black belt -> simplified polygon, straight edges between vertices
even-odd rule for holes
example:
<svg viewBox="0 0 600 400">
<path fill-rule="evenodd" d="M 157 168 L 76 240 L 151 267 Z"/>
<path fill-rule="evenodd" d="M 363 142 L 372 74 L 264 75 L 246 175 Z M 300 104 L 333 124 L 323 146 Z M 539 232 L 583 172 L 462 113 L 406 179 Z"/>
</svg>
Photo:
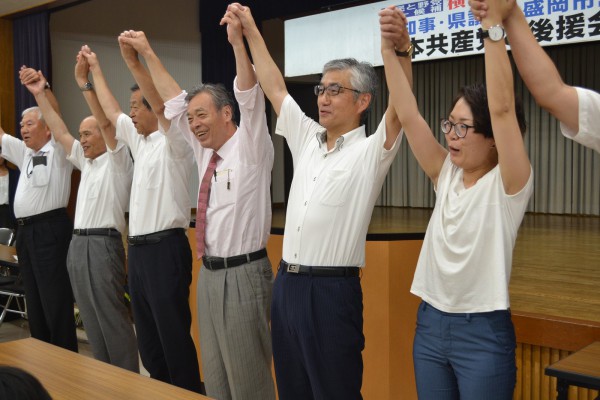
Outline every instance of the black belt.
<svg viewBox="0 0 600 400">
<path fill-rule="evenodd" d="M 46 212 L 26 217 L 18 218 L 16 220 L 18 225 L 21 226 L 27 225 L 41 220 L 56 216 L 63 214 L 66 215 L 66 208 L 60 208 L 52 210 Z"/>
<path fill-rule="evenodd" d="M 208 269 L 212 271 L 219 270 L 225 268 L 231 268 L 235 267 L 254 261 L 267 257 L 267 252 L 265 248 L 251 253 L 241 255 L 224 258 L 219 257 L 203 256 L 202 258 L 204 266 Z"/>
<path fill-rule="evenodd" d="M 281 259 L 280 268 L 283 267 L 283 271 L 287 273 L 293 274 L 308 275 L 320 277 L 358 277 L 360 273 L 360 267 L 332 267 L 310 266 L 295 264 L 290 264 Z"/>
<path fill-rule="evenodd" d="M 131 245 L 154 244 L 160 242 L 163 238 L 171 236 L 180 233 L 185 235 L 185 230 L 182 228 L 175 228 L 144 235 L 132 236 L 127 236 L 127 244 Z"/>
<path fill-rule="evenodd" d="M 87 229 L 74 229 L 73 232 L 74 235 L 85 236 L 96 236 L 94 235 L 103 236 L 107 236 L 112 237 L 110 236 L 120 237 L 121 233 L 117 229 L 111 228 L 89 228 Z"/>
</svg>

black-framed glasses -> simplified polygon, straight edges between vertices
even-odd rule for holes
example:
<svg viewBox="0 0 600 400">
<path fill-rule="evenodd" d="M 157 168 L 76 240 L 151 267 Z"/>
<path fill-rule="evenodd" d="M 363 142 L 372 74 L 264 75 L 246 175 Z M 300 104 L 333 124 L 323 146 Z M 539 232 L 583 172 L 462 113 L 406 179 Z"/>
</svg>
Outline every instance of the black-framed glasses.
<svg viewBox="0 0 600 400">
<path fill-rule="evenodd" d="M 326 87 L 323 85 L 319 84 L 319 85 L 314 86 L 314 95 L 319 96 L 325 93 L 326 93 L 330 96 L 336 96 L 340 93 L 341 89 L 348 90 L 355 92 L 359 94 L 361 93 L 360 91 L 355 89 L 344 87 L 338 84 L 332 84 Z"/>
<path fill-rule="evenodd" d="M 461 138 L 465 137 L 469 128 L 475 128 L 475 126 L 468 125 L 463 123 L 454 123 L 444 117 L 440 122 L 441 129 L 444 134 L 449 134 L 453 128 L 456 135 Z"/>
</svg>

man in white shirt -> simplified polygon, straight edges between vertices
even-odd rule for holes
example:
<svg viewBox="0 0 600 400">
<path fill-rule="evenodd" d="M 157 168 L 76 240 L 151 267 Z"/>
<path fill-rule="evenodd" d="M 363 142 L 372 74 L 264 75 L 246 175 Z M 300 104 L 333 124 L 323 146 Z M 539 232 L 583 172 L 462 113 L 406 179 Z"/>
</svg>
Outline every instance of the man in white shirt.
<svg viewBox="0 0 600 400">
<path fill-rule="evenodd" d="M 14 211 L 18 226 L 16 244 L 18 258 L 26 295 L 29 326 L 32 337 L 76 352 L 78 347 L 74 319 L 73 296 L 66 265 L 66 259 L 73 227 L 72 223 L 66 212 L 70 191 L 72 164 L 67 161 L 64 150 L 52 140 L 50 131 L 46 124 L 38 107 L 27 108 L 22 114 L 21 129 L 22 141 L 5 133 L 0 126 L 0 141 L 4 158 L 20 167 L 20 175 L 14 202 Z"/>
<path fill-rule="evenodd" d="M 126 31 L 119 36 L 122 46 L 130 45 L 145 59 L 158 92 L 165 101 L 165 114 L 179 129 L 183 137 L 194 151 L 200 178 L 206 176 L 209 182 L 210 192 L 208 203 L 199 201 L 196 220 L 197 254 L 203 261 L 198 282 L 198 313 L 204 377 L 207 395 L 221 400 L 234 399 L 276 399 L 271 371 L 272 352 L 269 325 L 273 273 L 265 248 L 269 234 L 271 222 L 270 184 L 274 153 L 266 122 L 264 95 L 257 82 L 255 74 L 245 48 L 239 20 L 227 20 L 228 37 L 236 57 L 237 76 L 233 87 L 241 110 L 240 126 L 235 126 L 235 101 L 222 85 L 201 84 L 188 93 L 182 90 L 164 67 L 150 46 L 143 32 Z M 216 169 L 208 170 L 213 159 L 216 163 Z M 202 183 L 198 199 L 203 199 Z M 132 63 L 138 62 L 137 55 L 131 58 Z"/>
<path fill-rule="evenodd" d="M 69 247 L 67 266 L 76 302 L 95 358 L 99 360 L 139 373 L 139 365 L 136 340 L 129 314 L 124 302 L 125 268 L 125 254 L 121 233 L 125 228 L 125 212 L 130 191 L 133 166 L 127 147 L 122 143 L 118 143 L 115 151 L 107 153 L 101 130 L 115 130 L 102 111 L 92 88 L 82 87 L 84 95 L 94 115 L 84 119 L 80 126 L 80 142 L 70 134 L 64 122 L 52 106 L 46 94 L 45 86 L 46 80 L 41 73 L 29 68 L 20 71 L 20 80 L 35 97 L 55 140 L 62 146 L 72 164 L 82 171 L 78 192 L 73 236 Z M 88 68 L 85 58 L 79 56 L 75 71 L 83 82 L 87 82 Z"/>
<path fill-rule="evenodd" d="M 376 132 L 367 138 L 361 121 L 373 97 L 377 79 L 372 65 L 351 59 L 333 60 L 325 65 L 321 81 L 315 88 L 319 113 L 319 123 L 307 117 L 288 93 L 281 73 L 273 61 L 247 7 L 233 2 L 227 11 L 239 18 L 254 61 L 258 80 L 278 115 L 276 132 L 285 137 L 293 157 L 294 175 L 287 210 L 283 249 L 283 256 L 273 290 L 272 323 L 273 351 L 279 396 L 283 399 L 359 399 L 362 382 L 362 351 L 364 344 L 362 325 L 362 294 L 359 272 L 365 261 L 365 243 L 367 230 L 374 204 L 380 192 L 383 181 L 399 147 L 400 125 L 393 108 L 389 108 Z M 411 48 L 408 35 L 399 31 L 393 34 L 402 62 L 410 74 Z M 401 15 L 390 11 L 390 18 L 398 19 Z"/>
<path fill-rule="evenodd" d="M 554 63 L 536 40 L 522 11 L 515 0 L 500 1 L 470 0 L 471 11 L 480 20 L 486 16 L 491 6 L 499 9 L 503 20 L 503 27 L 508 37 L 512 55 L 521 77 L 538 104 L 559 120 L 562 132 L 564 136 L 592 149 L 600 153 L 600 94 L 592 90 L 571 86 L 564 83 Z"/>
<path fill-rule="evenodd" d="M 130 101 L 130 117 L 124 114 L 108 87 L 95 54 L 85 45 L 81 53 L 89 63 L 99 101 L 107 117 L 116 128 L 116 138 L 129 146 L 134 160 L 134 170 L 129 209 L 128 264 L 129 286 L 140 354 L 144 366 L 153 378 L 196 392 L 202 392 L 196 350 L 190 334 L 191 316 L 189 305 L 189 287 L 192 277 L 192 264 L 191 251 L 186 233 L 189 223 L 191 209 L 188 194 L 189 179 L 193 162 L 193 154 L 186 142 L 162 115 L 162 102 L 158 96 L 147 73 L 134 74 L 141 88 L 133 86 Z"/>
</svg>

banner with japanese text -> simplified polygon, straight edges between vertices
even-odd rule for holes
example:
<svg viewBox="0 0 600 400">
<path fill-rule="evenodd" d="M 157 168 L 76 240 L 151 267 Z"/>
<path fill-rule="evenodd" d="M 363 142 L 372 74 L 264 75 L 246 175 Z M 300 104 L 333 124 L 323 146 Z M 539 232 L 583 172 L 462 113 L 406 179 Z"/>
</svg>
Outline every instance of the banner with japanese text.
<svg viewBox="0 0 600 400">
<path fill-rule="evenodd" d="M 408 19 L 408 28 L 414 48 L 413 61 L 419 61 L 478 54 L 483 52 L 483 40 L 481 36 L 481 26 L 470 11 L 467 0 L 420 0 L 401 2 L 384 1 L 285 21 L 285 75 L 289 77 L 319 73 L 326 62 L 335 58 L 353 57 L 377 66 L 381 65 L 378 13 L 384 7 L 394 5 L 403 11 Z M 555 45 L 600 40 L 600 0 L 517 0 L 518 5 L 522 8 L 534 35 L 542 46 Z"/>
</svg>

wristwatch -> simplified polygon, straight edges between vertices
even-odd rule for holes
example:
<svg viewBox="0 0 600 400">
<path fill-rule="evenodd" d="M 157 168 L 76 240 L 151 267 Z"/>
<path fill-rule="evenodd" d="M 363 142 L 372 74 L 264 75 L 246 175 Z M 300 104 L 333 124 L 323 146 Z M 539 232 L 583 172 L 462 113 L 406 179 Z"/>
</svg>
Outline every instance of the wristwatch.
<svg viewBox="0 0 600 400">
<path fill-rule="evenodd" d="M 414 47 L 412 43 L 411 43 L 406 51 L 400 51 L 396 49 L 395 48 L 395 52 L 396 56 L 403 57 L 412 57 L 413 51 L 414 51 Z"/>
<path fill-rule="evenodd" d="M 482 31 L 482 35 L 483 39 L 489 38 L 491 40 L 495 42 L 502 40 L 505 38 L 505 32 L 504 28 L 500 25 L 494 25 L 496 26 L 492 26 L 488 29 Z"/>
<path fill-rule="evenodd" d="M 92 83 L 88 81 L 80 87 L 80 90 L 83 91 L 89 91 L 94 89 L 94 87 Z"/>
</svg>

